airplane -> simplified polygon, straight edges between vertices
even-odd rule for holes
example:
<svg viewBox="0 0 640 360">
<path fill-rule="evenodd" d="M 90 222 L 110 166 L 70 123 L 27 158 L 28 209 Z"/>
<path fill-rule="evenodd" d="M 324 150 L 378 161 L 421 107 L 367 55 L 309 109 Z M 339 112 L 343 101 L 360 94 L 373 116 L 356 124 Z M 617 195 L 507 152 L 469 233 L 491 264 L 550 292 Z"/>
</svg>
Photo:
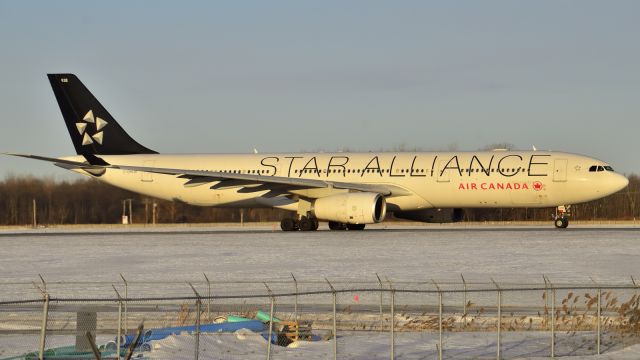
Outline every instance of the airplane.
<svg viewBox="0 0 640 360">
<path fill-rule="evenodd" d="M 50 162 L 62 168 L 91 177 L 130 191 L 157 198 L 200 206 L 230 207 L 264 207 L 288 210 L 293 214 L 281 220 L 281 229 L 285 231 L 313 231 L 318 229 L 320 220 L 327 221 L 330 230 L 363 230 L 366 225 L 384 221 L 388 213 L 393 213 L 396 218 L 435 223 L 457 222 L 463 220 L 463 208 L 531 208 L 554 207 L 558 210 L 552 219 L 556 228 L 568 228 L 571 205 L 595 200 L 617 192 L 628 185 L 628 178 L 614 171 L 609 164 L 589 157 L 565 152 L 496 150 L 492 151 L 470 152 L 271 153 L 231 154 L 161 154 L 138 143 L 119 124 L 74 74 L 49 74 L 48 77 L 76 151 L 76 155 L 57 158 L 26 154 L 5 154 Z"/>
</svg>

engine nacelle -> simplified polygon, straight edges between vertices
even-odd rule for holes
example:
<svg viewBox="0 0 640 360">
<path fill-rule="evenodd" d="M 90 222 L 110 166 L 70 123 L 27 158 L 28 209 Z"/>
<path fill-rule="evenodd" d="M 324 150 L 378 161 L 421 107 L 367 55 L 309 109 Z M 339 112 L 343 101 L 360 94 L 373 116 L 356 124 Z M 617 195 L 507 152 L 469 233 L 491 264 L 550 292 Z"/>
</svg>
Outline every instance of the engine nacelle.
<svg viewBox="0 0 640 360">
<path fill-rule="evenodd" d="M 437 209 L 431 208 L 429 209 L 424 209 L 398 212 L 394 212 L 394 216 L 397 218 L 422 222 L 429 223 L 450 223 L 463 221 L 464 213 L 463 209 L 456 208 L 442 209 Z"/>
<path fill-rule="evenodd" d="M 312 213 L 319 219 L 351 224 L 366 224 L 377 223 L 383 221 L 386 215 L 386 200 L 382 195 L 374 193 L 366 193 L 348 193 L 324 197 L 316 199 L 314 203 Z"/>
</svg>

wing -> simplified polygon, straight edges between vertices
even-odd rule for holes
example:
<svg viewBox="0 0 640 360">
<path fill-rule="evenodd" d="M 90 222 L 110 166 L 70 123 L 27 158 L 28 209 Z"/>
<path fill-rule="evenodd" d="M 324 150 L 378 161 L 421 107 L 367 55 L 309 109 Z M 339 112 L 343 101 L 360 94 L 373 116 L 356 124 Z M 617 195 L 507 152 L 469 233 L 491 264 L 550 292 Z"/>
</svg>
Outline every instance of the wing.
<svg viewBox="0 0 640 360">
<path fill-rule="evenodd" d="M 189 186 L 219 181 L 211 188 L 218 189 L 232 187 L 241 188 L 240 192 L 255 192 L 269 190 L 276 190 L 283 193 L 303 189 L 342 189 L 378 193 L 387 197 L 411 195 L 409 191 L 394 185 L 384 184 L 366 184 L 317 179 L 309 179 L 248 174 L 227 173 L 197 170 L 119 165 L 111 165 L 107 168 L 171 175 L 175 175 L 181 178 L 189 179 L 184 185 Z"/>
<path fill-rule="evenodd" d="M 379 184 L 344 182 L 331 180 L 294 178 L 288 177 L 230 173 L 185 169 L 136 166 L 111 164 L 103 165 L 92 165 L 87 162 L 79 162 L 34 155 L 8 153 L 4 155 L 16 156 L 51 162 L 66 169 L 78 168 L 89 171 L 98 171 L 102 169 L 118 169 L 168 175 L 173 175 L 186 181 L 184 185 L 188 187 L 199 186 L 216 182 L 210 187 L 214 189 L 237 188 L 239 192 L 246 193 L 269 191 L 262 196 L 268 197 L 300 191 L 306 189 L 336 189 L 378 193 L 387 197 L 412 195 L 412 193 L 401 187 L 389 184 Z M 310 193 L 309 197 L 317 197 Z"/>
</svg>

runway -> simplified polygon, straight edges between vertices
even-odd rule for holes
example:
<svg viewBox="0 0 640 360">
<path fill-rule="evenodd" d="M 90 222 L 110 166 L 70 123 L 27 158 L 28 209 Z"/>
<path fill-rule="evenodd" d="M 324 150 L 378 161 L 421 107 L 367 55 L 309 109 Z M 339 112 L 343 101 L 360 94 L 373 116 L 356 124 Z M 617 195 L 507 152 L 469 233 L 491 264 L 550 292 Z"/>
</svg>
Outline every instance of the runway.
<svg viewBox="0 0 640 360">
<path fill-rule="evenodd" d="M 339 281 L 374 281 L 376 272 L 396 281 L 459 281 L 461 272 L 470 281 L 538 282 L 543 274 L 556 281 L 590 282 L 590 277 L 597 281 L 627 281 L 631 275 L 640 278 L 640 230 L 634 227 L 606 226 L 574 226 L 563 231 L 548 226 L 450 226 L 408 227 L 380 226 L 360 232 L 354 231 L 337 232 L 329 231 L 283 233 L 270 227 L 200 228 L 185 227 L 94 229 L 5 231 L 0 233 L 0 282 L 29 282 L 37 280 L 40 273 L 50 281 L 118 281 L 120 272 L 133 281 L 181 281 L 201 278 L 203 272 L 219 281 L 271 281 L 275 279 L 289 279 L 291 273 L 304 280 L 321 280 L 325 277 Z"/>
<path fill-rule="evenodd" d="M 228 235 L 241 233 L 246 234 L 260 234 L 280 232 L 278 227 L 269 228 L 261 226 L 256 229 L 252 227 L 245 228 L 241 227 L 214 229 L 204 229 L 200 230 L 189 228 L 163 230 L 146 227 L 133 231 L 111 229 L 95 231 L 91 230 L 84 230 L 70 231 L 63 229 L 32 231 L 14 231 L 0 232 L 0 238 L 27 237 L 52 237 L 61 236 L 66 237 L 89 236 L 111 236 L 115 234 L 126 236 L 137 235 L 155 235 L 159 234 L 168 235 Z M 550 226 L 510 226 L 500 227 L 496 226 L 480 227 L 426 227 L 417 227 L 404 228 L 396 226 L 388 227 L 382 227 L 378 225 L 372 225 L 375 227 L 366 229 L 367 233 L 375 232 L 394 233 L 411 233 L 423 231 L 433 233 L 445 232 L 447 233 L 464 232 L 472 230 L 476 232 L 512 232 L 516 230 L 531 232 L 556 232 L 560 231 L 571 232 L 586 232 L 603 231 L 626 232 L 640 232 L 640 228 L 630 226 L 626 227 L 596 225 L 584 227 L 573 227 L 569 229 L 558 230 Z M 291 236 L 299 233 L 282 232 L 283 236 Z M 319 229 L 318 232 L 330 231 L 327 229 Z"/>
</svg>

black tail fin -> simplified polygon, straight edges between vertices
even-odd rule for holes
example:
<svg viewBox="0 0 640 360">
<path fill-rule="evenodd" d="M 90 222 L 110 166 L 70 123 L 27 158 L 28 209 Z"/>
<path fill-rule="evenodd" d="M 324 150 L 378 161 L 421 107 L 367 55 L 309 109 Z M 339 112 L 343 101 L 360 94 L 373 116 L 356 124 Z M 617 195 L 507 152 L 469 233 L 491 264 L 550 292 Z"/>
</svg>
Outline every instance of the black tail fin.
<svg viewBox="0 0 640 360">
<path fill-rule="evenodd" d="M 143 146 L 130 137 L 76 76 L 72 74 L 49 74 L 48 77 L 60 108 L 77 154 L 96 158 L 92 155 L 152 154 L 158 153 Z"/>
</svg>

